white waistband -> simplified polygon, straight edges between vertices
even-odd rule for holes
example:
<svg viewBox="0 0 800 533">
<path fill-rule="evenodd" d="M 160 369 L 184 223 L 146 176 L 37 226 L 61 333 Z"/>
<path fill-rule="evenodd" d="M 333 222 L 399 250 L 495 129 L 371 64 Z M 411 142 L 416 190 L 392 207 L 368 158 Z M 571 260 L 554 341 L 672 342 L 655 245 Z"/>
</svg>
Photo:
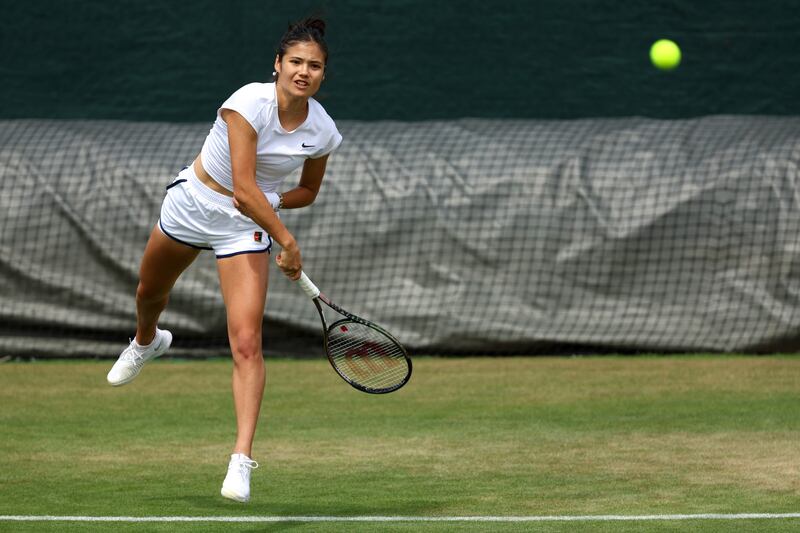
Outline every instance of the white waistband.
<svg viewBox="0 0 800 533">
<path fill-rule="evenodd" d="M 222 207 L 234 209 L 233 198 L 220 193 L 210 188 L 199 180 L 191 165 L 179 173 L 179 178 L 185 178 L 197 194 L 198 194 L 204 199 L 214 204 Z"/>
</svg>

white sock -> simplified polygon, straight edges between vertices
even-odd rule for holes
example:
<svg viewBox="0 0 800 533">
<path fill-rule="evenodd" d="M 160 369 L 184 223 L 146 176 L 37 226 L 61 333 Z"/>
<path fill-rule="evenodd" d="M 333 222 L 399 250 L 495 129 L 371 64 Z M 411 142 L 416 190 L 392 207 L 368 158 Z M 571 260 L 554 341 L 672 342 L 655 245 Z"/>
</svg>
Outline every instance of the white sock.
<svg viewBox="0 0 800 533">
<path fill-rule="evenodd" d="M 145 350 L 151 346 L 155 342 L 158 335 L 159 330 L 157 329 L 156 328 L 156 333 L 151 343 L 144 345 L 139 344 L 135 337 L 133 340 L 133 343 L 134 347 L 137 351 L 141 351 Z"/>
</svg>

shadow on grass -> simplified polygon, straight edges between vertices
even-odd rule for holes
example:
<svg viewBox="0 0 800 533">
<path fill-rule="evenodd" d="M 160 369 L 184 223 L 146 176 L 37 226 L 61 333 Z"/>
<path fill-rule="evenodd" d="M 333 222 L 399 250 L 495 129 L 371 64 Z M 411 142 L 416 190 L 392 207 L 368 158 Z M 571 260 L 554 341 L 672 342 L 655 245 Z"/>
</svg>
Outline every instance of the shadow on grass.
<svg viewBox="0 0 800 533">
<path fill-rule="evenodd" d="M 436 515 L 441 512 L 441 507 L 435 502 L 428 500 L 405 500 L 396 507 L 390 508 L 364 502 L 360 504 L 352 501 L 340 502 L 335 510 L 323 505 L 318 508 L 311 508 L 308 504 L 266 503 L 253 502 L 245 503 L 239 503 L 227 500 L 217 495 L 184 496 L 178 500 L 192 507 L 204 510 L 206 515 L 213 516 L 305 516 L 335 516 L 340 517 L 363 516 L 427 516 Z"/>
</svg>

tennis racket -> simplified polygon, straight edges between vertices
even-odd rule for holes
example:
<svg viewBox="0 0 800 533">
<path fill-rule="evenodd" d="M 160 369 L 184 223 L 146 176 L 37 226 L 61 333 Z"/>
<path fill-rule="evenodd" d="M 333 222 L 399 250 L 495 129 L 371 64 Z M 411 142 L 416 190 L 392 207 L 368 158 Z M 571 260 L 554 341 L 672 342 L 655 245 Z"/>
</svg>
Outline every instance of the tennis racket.
<svg viewBox="0 0 800 533">
<path fill-rule="evenodd" d="M 409 381 L 412 370 L 412 364 L 405 349 L 394 337 L 381 327 L 346 311 L 334 303 L 318 289 L 305 273 L 301 273 L 298 282 L 307 295 L 312 298 L 322 321 L 325 351 L 329 361 L 333 368 L 345 381 L 358 390 L 373 394 L 389 393 L 400 388 Z M 337 320 L 328 327 L 321 303 L 338 314 Z"/>
</svg>

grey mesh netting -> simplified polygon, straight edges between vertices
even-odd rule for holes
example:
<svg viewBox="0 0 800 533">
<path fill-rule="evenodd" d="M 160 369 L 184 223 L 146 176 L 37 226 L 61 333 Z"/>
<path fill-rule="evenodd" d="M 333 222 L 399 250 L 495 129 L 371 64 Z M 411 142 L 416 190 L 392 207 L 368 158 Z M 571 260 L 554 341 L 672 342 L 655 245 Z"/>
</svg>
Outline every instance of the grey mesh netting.
<svg viewBox="0 0 800 533">
<path fill-rule="evenodd" d="M 800 318 L 800 118 L 718 117 L 678 121 L 635 119 L 557 121 L 465 120 L 441 122 L 339 122 L 345 141 L 331 159 L 320 197 L 311 208 L 283 212 L 283 219 L 301 245 L 306 270 L 324 292 L 346 308 L 384 326 L 415 353 L 537 353 L 566 350 L 717 351 L 787 350 L 797 346 Z M 210 124 L 20 120 L 0 121 L 0 355 L 116 357 L 135 329 L 134 297 L 139 259 L 168 184 L 179 169 L 197 154 Z M 174 330 L 176 355 L 225 355 L 225 320 L 213 255 L 206 251 L 178 282 L 161 326 Z M 322 353 L 317 311 L 302 291 L 273 267 L 265 321 L 266 352 L 293 355 Z"/>
</svg>

